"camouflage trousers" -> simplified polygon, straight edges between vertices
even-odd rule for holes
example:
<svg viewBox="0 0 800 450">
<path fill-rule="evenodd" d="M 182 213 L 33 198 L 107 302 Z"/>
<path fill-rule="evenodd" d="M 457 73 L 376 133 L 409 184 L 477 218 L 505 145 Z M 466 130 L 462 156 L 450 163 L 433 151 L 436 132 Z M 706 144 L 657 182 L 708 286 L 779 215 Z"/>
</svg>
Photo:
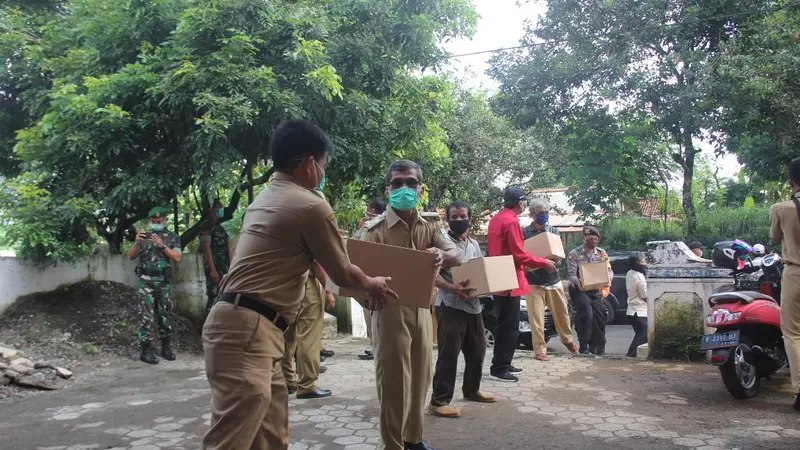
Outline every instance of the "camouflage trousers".
<svg viewBox="0 0 800 450">
<path fill-rule="evenodd" d="M 166 282 L 160 277 L 154 277 L 140 276 L 139 281 L 139 292 L 142 297 L 140 301 L 138 311 L 140 319 L 140 327 L 138 336 L 140 341 L 149 341 L 154 337 L 153 333 L 154 321 L 158 329 L 158 337 L 161 338 L 169 337 L 173 331 L 170 311 L 172 306 L 171 297 L 171 284 Z"/>
</svg>

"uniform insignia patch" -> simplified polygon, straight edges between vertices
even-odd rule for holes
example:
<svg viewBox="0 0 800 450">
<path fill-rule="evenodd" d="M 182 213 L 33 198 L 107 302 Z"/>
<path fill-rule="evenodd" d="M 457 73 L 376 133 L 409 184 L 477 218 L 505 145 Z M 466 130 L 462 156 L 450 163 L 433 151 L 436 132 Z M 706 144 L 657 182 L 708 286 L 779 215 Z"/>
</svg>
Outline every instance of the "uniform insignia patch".
<svg viewBox="0 0 800 450">
<path fill-rule="evenodd" d="M 334 213 L 331 213 L 327 218 L 327 220 L 334 224 L 336 224 L 336 218 Z"/>
<path fill-rule="evenodd" d="M 446 229 L 440 228 L 440 232 L 444 238 L 446 240 L 450 241 L 451 239 L 449 235 L 445 230 Z"/>
</svg>

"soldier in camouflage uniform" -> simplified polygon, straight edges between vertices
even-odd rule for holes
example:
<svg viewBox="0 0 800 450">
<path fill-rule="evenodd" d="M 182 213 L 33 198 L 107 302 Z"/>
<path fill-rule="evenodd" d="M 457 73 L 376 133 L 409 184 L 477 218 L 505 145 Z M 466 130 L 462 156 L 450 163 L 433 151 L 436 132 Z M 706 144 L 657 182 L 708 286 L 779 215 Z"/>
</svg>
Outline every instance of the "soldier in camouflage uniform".
<svg viewBox="0 0 800 450">
<path fill-rule="evenodd" d="M 217 296 L 219 283 L 228 271 L 230 263 L 229 242 L 227 233 L 218 221 L 223 217 L 224 211 L 220 201 L 216 200 L 208 216 L 204 222 L 200 234 L 200 250 L 203 254 L 205 273 L 207 298 L 206 313 L 210 310 Z"/>
<path fill-rule="evenodd" d="M 135 243 L 128 252 L 129 259 L 138 261 L 135 271 L 139 278 L 139 291 L 142 297 L 139 307 L 139 312 L 141 323 L 138 337 L 141 343 L 141 361 L 151 364 L 157 364 L 158 360 L 154 354 L 152 346 L 153 322 L 157 322 L 158 334 L 162 344 L 162 356 L 171 361 L 176 358 L 170 344 L 172 329 L 170 313 L 171 305 L 171 289 L 172 261 L 179 262 L 181 257 L 180 240 L 176 233 L 166 230 L 167 210 L 162 207 L 154 207 L 149 214 L 150 232 L 141 231 L 137 234 Z"/>
</svg>

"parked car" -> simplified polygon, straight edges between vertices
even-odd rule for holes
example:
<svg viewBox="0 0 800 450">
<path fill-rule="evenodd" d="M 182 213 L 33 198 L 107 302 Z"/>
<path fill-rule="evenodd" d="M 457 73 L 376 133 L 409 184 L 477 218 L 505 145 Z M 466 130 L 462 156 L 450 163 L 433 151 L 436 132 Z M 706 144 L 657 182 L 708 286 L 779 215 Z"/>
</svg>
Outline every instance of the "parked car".
<svg viewBox="0 0 800 450">
<path fill-rule="evenodd" d="M 487 347 L 493 347 L 495 342 L 497 320 L 496 309 L 494 303 L 494 299 L 490 296 L 485 296 L 480 299 L 484 324 L 486 341 Z M 524 297 L 520 301 L 520 313 L 519 326 L 518 345 L 524 349 L 533 350 L 532 335 L 526 301 Z M 555 324 L 549 309 L 545 306 L 545 338 L 546 342 L 558 334 L 555 329 Z"/>
<path fill-rule="evenodd" d="M 634 252 L 628 251 L 620 251 L 616 252 L 609 252 L 609 257 L 614 277 L 612 281 L 611 291 L 608 297 L 603 301 L 607 310 L 607 323 L 625 324 L 625 319 L 627 311 L 627 298 L 626 277 L 627 273 L 630 269 L 628 258 Z"/>
</svg>

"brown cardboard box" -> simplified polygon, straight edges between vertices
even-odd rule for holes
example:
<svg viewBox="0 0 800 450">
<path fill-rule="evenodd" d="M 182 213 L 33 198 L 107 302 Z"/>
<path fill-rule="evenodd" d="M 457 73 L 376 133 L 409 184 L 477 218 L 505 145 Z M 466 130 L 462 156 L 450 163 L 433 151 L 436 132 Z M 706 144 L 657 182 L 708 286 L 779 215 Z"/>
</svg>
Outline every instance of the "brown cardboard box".
<svg viewBox="0 0 800 450">
<path fill-rule="evenodd" d="M 565 253 L 562 241 L 558 235 L 548 232 L 544 232 L 528 239 L 524 241 L 524 249 L 534 255 L 540 257 L 556 261 L 565 259 Z"/>
<path fill-rule="evenodd" d="M 389 283 L 390 288 L 398 294 L 399 300 L 390 299 L 389 303 L 424 308 L 429 308 L 434 285 L 434 279 L 436 272 L 434 265 L 436 256 L 432 253 L 393 246 L 372 243 L 354 239 L 345 239 L 345 245 L 351 262 L 359 267 L 369 276 L 384 276 L 393 278 Z M 369 300 L 368 293 L 338 287 L 328 277 L 326 281 L 326 290 L 340 296 L 352 297 L 363 300 Z"/>
<path fill-rule="evenodd" d="M 582 291 L 596 290 L 608 286 L 610 282 L 608 271 L 608 261 L 602 261 L 600 262 L 588 263 L 584 264 L 579 267 L 580 274 L 579 278 L 580 282 L 580 287 Z"/>
<path fill-rule="evenodd" d="M 513 290 L 519 287 L 513 256 L 506 256 L 488 257 L 475 259 L 467 262 L 457 267 L 452 268 L 453 279 L 455 283 L 459 283 L 465 280 L 469 280 L 468 287 L 476 288 L 472 295 L 477 296 Z"/>
</svg>

